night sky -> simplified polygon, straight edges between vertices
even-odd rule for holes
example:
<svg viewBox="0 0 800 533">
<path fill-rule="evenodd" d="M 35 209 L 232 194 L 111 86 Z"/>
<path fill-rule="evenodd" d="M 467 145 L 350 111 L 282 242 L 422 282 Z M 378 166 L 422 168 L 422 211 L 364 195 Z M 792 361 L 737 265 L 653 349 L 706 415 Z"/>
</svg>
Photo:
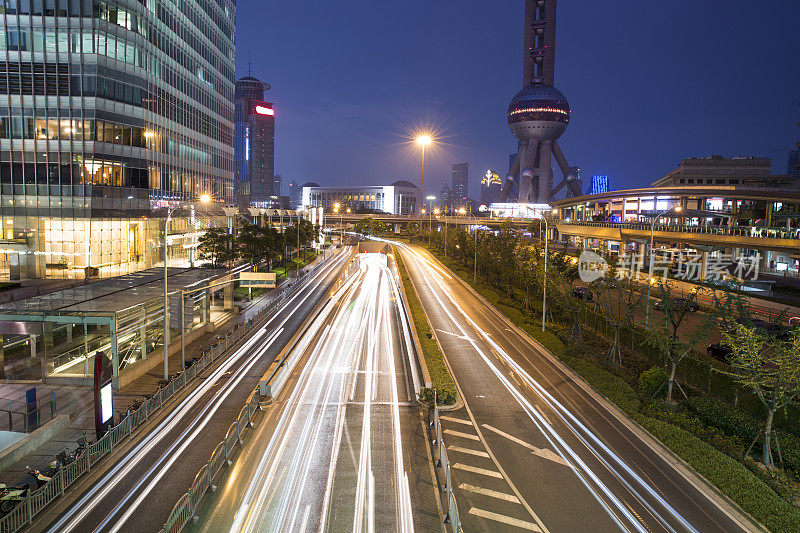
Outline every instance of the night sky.
<svg viewBox="0 0 800 533">
<path fill-rule="evenodd" d="M 505 115 L 510 98 L 521 88 L 522 0 L 369 0 L 273 2 L 238 0 L 237 33 L 237 76 L 248 75 L 248 50 L 252 56 L 252 74 L 273 86 L 264 96 L 276 108 L 276 171 L 288 181 L 315 181 L 323 185 L 386 184 L 401 178 L 419 183 L 419 153 L 406 139 L 415 125 L 430 124 L 439 129 L 440 148 L 427 157 L 425 190 L 438 193 L 454 162 L 470 163 L 470 197 L 479 198 L 479 178 L 488 167 L 506 173 L 509 154 L 516 151 L 516 142 L 508 128 Z M 646 185 L 677 166 L 683 157 L 713 155 L 754 155 L 772 157 L 774 173 L 785 173 L 787 152 L 800 138 L 800 69 L 797 62 L 800 55 L 800 2 L 793 0 L 675 0 L 668 2 L 633 0 L 562 0 L 557 4 L 556 85 L 567 97 L 573 110 L 570 125 L 560 142 L 570 164 L 582 167 L 585 185 L 593 173 L 608 173 L 614 189 Z"/>
</svg>

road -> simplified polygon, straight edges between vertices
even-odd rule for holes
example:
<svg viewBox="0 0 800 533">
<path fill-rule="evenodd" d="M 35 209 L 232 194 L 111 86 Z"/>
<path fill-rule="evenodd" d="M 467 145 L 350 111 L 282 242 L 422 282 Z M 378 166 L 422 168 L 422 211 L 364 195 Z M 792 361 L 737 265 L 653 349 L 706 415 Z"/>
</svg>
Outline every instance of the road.
<svg viewBox="0 0 800 533">
<path fill-rule="evenodd" d="M 426 251 L 402 245 L 402 255 L 456 380 L 464 406 L 441 417 L 451 466 L 454 486 L 465 531 L 638 531 L 644 533 L 663 531 L 735 532 L 750 526 L 736 512 L 714 502 L 676 467 L 655 445 L 651 445 L 627 420 L 531 339 L 502 319 L 500 313 L 476 296 Z"/>
<path fill-rule="evenodd" d="M 43 511 L 33 526 L 32 531 L 159 531 L 177 500 L 190 486 L 198 470 L 207 460 L 216 445 L 223 439 L 230 424 L 234 421 L 249 395 L 266 369 L 320 301 L 328 297 L 331 286 L 349 255 L 342 253 L 332 258 L 294 292 L 268 320 L 236 347 L 232 353 L 200 375 L 196 385 L 177 397 L 157 416 L 135 435 L 112 452 L 111 456 L 76 484 L 63 499 Z"/>
<path fill-rule="evenodd" d="M 290 386 L 282 390 L 230 469 L 229 480 L 204 507 L 195 530 L 211 532 L 226 531 L 359 531 L 404 532 L 438 528 L 437 496 L 427 456 L 424 426 L 414 399 L 418 372 L 407 323 L 403 317 L 397 282 L 386 263 L 386 254 L 360 254 L 361 268 L 339 290 L 297 344 L 288 360 L 297 359 Z"/>
</svg>

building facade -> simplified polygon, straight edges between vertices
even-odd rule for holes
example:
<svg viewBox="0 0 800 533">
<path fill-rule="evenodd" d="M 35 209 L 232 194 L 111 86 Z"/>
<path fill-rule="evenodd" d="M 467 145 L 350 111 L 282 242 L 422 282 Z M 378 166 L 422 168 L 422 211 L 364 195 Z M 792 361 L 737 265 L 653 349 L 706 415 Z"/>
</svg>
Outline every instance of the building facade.
<svg viewBox="0 0 800 533">
<path fill-rule="evenodd" d="M 272 103 L 264 101 L 264 92 L 270 88 L 269 84 L 262 82 L 248 75 L 236 82 L 235 99 L 235 126 L 234 137 L 235 159 L 235 192 L 237 201 L 241 207 L 273 207 L 273 197 L 280 195 L 275 192 L 274 156 L 275 112 Z"/>
<path fill-rule="evenodd" d="M 400 215 L 409 215 L 417 213 L 416 209 L 420 204 L 421 198 L 420 189 L 408 181 L 399 181 L 387 186 L 322 187 L 318 186 L 304 186 L 302 192 L 302 208 L 321 207 L 327 212 L 332 212 L 334 207 L 338 202 L 341 209 L 349 208 L 355 212 L 379 212 Z"/>
<path fill-rule="evenodd" d="M 608 175 L 595 175 L 592 176 L 589 194 L 598 194 L 608 192 L 610 189 L 610 181 Z"/>
<path fill-rule="evenodd" d="M 292 209 L 294 209 L 302 205 L 302 187 L 298 184 L 296 180 L 292 180 L 288 186 L 288 195 L 290 204 Z"/>
<path fill-rule="evenodd" d="M 198 219 L 178 216 L 168 232 L 188 235 L 189 243 L 172 237 L 165 248 L 159 208 L 194 201 L 206 193 L 221 203 L 233 201 L 233 122 L 235 7 L 234 0 L 169 2 L 165 0 L 131 1 L 69 0 L 8 0 L 0 7 L 3 30 L 0 34 L 0 205 L 3 214 L 0 241 L 0 279 L 107 276 L 136 271 L 168 258 L 181 258 L 191 250 Z"/>
<path fill-rule="evenodd" d="M 454 164 L 452 170 L 451 189 L 453 196 L 453 203 L 457 206 L 461 206 L 465 205 L 468 197 L 468 183 L 469 167 L 468 163 L 460 163 L 458 164 Z"/>
</svg>

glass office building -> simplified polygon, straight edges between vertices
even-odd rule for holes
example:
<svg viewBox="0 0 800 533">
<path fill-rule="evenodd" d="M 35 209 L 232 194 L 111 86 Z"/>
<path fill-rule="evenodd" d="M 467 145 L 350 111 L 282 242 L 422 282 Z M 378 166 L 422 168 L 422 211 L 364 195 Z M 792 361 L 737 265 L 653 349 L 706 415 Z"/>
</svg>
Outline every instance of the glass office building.
<svg viewBox="0 0 800 533">
<path fill-rule="evenodd" d="M 0 217 L 0 280 L 51 277 L 79 278 L 118 275 L 147 268 L 164 260 L 163 208 L 210 194 L 216 202 L 233 203 L 233 127 L 235 0 L 0 0 Z M 206 220 L 186 214 L 171 224 L 165 253 L 171 262 L 188 256 Z"/>
</svg>

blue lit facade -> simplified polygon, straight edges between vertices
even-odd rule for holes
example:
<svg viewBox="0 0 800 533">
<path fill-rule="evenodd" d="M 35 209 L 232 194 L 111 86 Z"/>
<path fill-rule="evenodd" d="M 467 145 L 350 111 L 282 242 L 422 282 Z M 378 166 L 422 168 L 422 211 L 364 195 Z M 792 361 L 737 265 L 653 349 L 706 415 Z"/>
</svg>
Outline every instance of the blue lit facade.
<svg viewBox="0 0 800 533">
<path fill-rule="evenodd" d="M 606 175 L 594 175 L 592 177 L 590 190 L 589 194 L 598 194 L 605 193 L 609 191 L 609 177 Z"/>
</svg>

